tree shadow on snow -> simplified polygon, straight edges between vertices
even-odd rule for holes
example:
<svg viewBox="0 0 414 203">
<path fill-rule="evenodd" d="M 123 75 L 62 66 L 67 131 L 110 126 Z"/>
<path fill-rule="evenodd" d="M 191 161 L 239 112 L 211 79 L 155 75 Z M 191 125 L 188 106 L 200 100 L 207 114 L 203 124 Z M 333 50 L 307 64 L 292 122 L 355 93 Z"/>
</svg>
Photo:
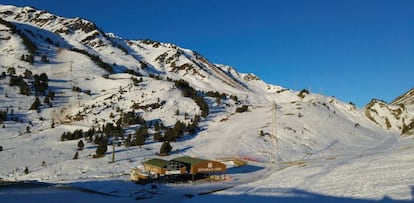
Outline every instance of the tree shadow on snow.
<svg viewBox="0 0 414 203">
<path fill-rule="evenodd" d="M 255 172 L 264 169 L 264 167 L 257 166 L 251 165 L 244 165 L 244 166 L 228 168 L 226 171 L 226 174 L 245 174 Z"/>
<path fill-rule="evenodd" d="M 0 184 L 0 190 L 1 188 L 0 197 L 7 202 L 20 202 L 24 203 L 47 202 L 58 202 L 62 203 L 71 202 L 134 202 L 132 197 L 128 192 L 137 188 L 135 184 L 129 181 L 115 180 L 103 180 L 101 181 L 86 181 L 58 184 L 60 183 L 48 183 L 33 181 L 9 182 Z"/>
<path fill-rule="evenodd" d="M 154 190 L 153 184 L 141 185 L 137 185 L 129 181 L 121 180 L 92 180 L 66 183 L 61 184 L 57 183 L 46 183 L 34 181 L 8 182 L 3 182 L 0 186 L 2 199 L 8 202 L 43 202 L 46 197 L 47 202 L 85 202 L 92 199 L 101 201 L 91 201 L 94 202 L 116 202 L 135 202 L 135 195 L 137 191 L 152 191 L 156 195 L 150 197 L 149 202 L 165 202 L 166 198 L 173 197 L 180 202 L 227 202 L 248 203 L 252 202 L 269 203 L 279 202 L 288 203 L 308 202 L 313 203 L 326 203 L 330 202 L 341 203 L 406 203 L 413 202 L 413 200 L 398 200 L 392 199 L 386 196 L 380 199 L 368 199 L 348 197 L 340 197 L 310 192 L 293 188 L 267 188 L 245 187 L 228 187 L 220 189 L 215 189 L 210 192 L 201 192 L 202 188 L 187 188 L 187 190 L 179 190 L 169 192 L 165 192 L 170 186 L 161 187 L 161 191 L 157 191 L 157 186 Z M 225 191 L 228 189 L 241 192 L 242 194 L 220 194 L 219 191 Z M 255 194 L 249 194 L 243 193 L 245 191 L 255 192 Z M 414 195 L 414 186 L 411 186 L 411 194 Z"/>
<path fill-rule="evenodd" d="M 169 154 L 182 154 L 189 150 L 193 148 L 193 146 L 185 146 L 187 147 L 179 148 L 174 150 Z"/>
<path fill-rule="evenodd" d="M 215 193 L 206 195 L 194 196 L 194 202 L 208 202 L 212 201 L 217 202 L 230 202 L 245 203 L 251 202 L 272 203 L 276 202 L 291 203 L 305 202 L 309 203 L 326 203 L 330 202 L 341 203 L 393 203 L 391 202 L 404 203 L 413 202 L 413 200 L 398 200 L 392 199 L 386 196 L 381 199 L 367 199 L 348 197 L 343 197 L 331 196 L 322 194 L 314 193 L 302 190 L 296 189 L 265 188 L 240 188 L 241 191 L 252 191 L 263 195 L 248 194 L 232 195 L 223 195 Z M 414 189 L 412 186 L 412 195 Z"/>
</svg>

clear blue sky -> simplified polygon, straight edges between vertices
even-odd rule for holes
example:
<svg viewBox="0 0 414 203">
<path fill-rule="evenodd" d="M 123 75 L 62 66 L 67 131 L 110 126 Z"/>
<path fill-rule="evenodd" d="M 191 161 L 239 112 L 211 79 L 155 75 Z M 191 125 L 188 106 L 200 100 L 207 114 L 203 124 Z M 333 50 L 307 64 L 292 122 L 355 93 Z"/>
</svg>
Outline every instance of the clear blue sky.
<svg viewBox="0 0 414 203">
<path fill-rule="evenodd" d="M 414 87 L 414 1 L 410 0 L 239 0 L 100 0 L 73 0 L 63 1 L 41 0 L 0 0 L 0 4 L 10 4 L 18 6 L 28 5 L 66 17 L 80 17 L 93 21 L 106 32 L 112 32 L 126 39 L 140 39 L 147 38 L 159 41 L 173 43 L 197 51 L 213 62 L 230 65 L 236 68 L 239 72 L 254 73 L 266 82 L 297 90 L 305 88 L 313 92 L 336 97 L 346 102 L 351 101 L 359 106 L 365 106 L 373 97 L 389 102 Z"/>
</svg>

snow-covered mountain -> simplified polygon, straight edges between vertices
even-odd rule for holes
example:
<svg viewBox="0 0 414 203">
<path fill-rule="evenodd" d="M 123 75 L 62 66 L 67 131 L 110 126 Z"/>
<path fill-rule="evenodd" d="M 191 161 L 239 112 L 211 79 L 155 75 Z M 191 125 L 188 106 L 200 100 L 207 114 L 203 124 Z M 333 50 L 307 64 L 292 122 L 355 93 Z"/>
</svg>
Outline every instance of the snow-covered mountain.
<svg viewBox="0 0 414 203">
<path fill-rule="evenodd" d="M 185 79 L 194 85 L 198 85 L 196 89 L 211 90 L 215 90 L 219 87 L 224 90 L 236 92 L 245 90 L 252 88 L 244 78 L 249 76 L 244 74 L 239 74 L 230 67 L 217 65 L 210 62 L 205 58 L 196 52 L 178 47 L 172 44 L 159 42 L 148 40 L 125 40 L 112 34 L 106 34 L 93 23 L 83 19 L 78 18 L 72 19 L 62 18 L 44 11 L 40 11 L 29 7 L 19 8 L 8 6 L 3 6 L 1 12 L 2 19 L 15 23 L 19 30 L 25 35 L 36 42 L 38 48 L 36 51 L 38 55 L 47 54 L 51 57 L 57 54 L 61 49 L 80 52 L 84 55 L 95 56 L 100 58 L 103 64 L 99 64 L 110 73 L 117 73 L 129 71 L 135 71 L 135 73 L 144 75 L 153 74 L 175 78 Z M 216 87 L 211 87 L 211 83 L 217 85 Z"/>
<path fill-rule="evenodd" d="M 391 129 L 399 131 L 403 134 L 412 134 L 414 131 L 414 95 L 414 89 L 411 89 L 406 93 L 397 98 L 390 104 L 380 100 L 373 99 L 366 107 L 366 116 L 371 120 L 380 126 L 386 129 Z"/>
<path fill-rule="evenodd" d="M 2 20 L 2 42 L 1 57 L 3 72 L 9 73 L 11 68 L 16 75 L 23 75 L 26 70 L 34 74 L 48 73 L 50 79 L 51 91 L 55 91 L 59 98 L 65 98 L 64 105 L 53 105 L 57 108 L 45 108 L 45 111 L 60 108 L 59 113 L 53 113 L 53 117 L 59 121 L 66 120 L 60 114 L 64 113 L 66 118 L 73 118 L 73 113 L 84 114 L 94 110 L 86 111 L 90 107 L 89 103 L 97 104 L 97 98 L 112 94 L 108 90 L 123 89 L 127 94 L 136 95 L 138 90 L 143 90 L 140 98 L 135 101 L 129 100 L 123 104 L 118 100 L 119 108 L 127 110 L 135 103 L 146 105 L 157 103 L 163 103 L 172 112 L 177 110 L 195 115 L 198 107 L 182 102 L 183 98 L 178 94 L 172 98 L 168 92 L 180 93 L 174 86 L 174 81 L 185 80 L 196 91 L 226 93 L 228 102 L 231 96 L 238 97 L 233 104 L 246 100 L 246 104 L 268 102 L 274 99 L 266 94 L 284 91 L 281 87 L 266 84 L 252 74 L 243 74 L 239 73 L 229 66 L 214 64 L 196 52 L 178 47 L 172 44 L 164 43 L 148 40 L 125 40 L 112 34 L 106 34 L 93 23 L 80 18 L 68 19 L 28 7 L 21 8 L 10 6 L 2 6 L 0 12 Z M 143 116 L 155 120 L 161 113 L 151 111 Z M 77 99 L 80 107 L 81 102 L 84 108 L 66 108 L 73 105 Z M 144 88 L 137 84 L 138 79 L 146 83 Z M 186 109 L 182 111 L 180 104 Z M 92 118 L 85 117 L 89 122 Z M 25 81 L 30 82 L 28 77 Z M 69 91 L 75 89 L 80 91 Z"/>
<path fill-rule="evenodd" d="M 397 98 L 392 102 L 390 103 L 396 105 L 402 104 L 407 106 L 410 105 L 414 105 L 414 88 L 410 90 L 406 93 Z"/>
<path fill-rule="evenodd" d="M 411 139 L 400 135 L 411 135 L 414 121 L 413 89 L 389 104 L 375 99 L 363 109 L 336 99 L 304 90 L 297 92 L 275 85 L 267 84 L 253 74 L 240 73 L 230 66 L 212 63 L 199 53 L 170 44 L 149 40 L 128 40 L 111 33 L 106 33 L 92 22 L 79 18 L 66 18 L 29 7 L 19 7 L 0 5 L 0 124 L 0 146 L 4 147 L 0 155 L 0 180 L 22 180 L 33 179 L 50 182 L 79 182 L 95 179 L 127 179 L 128 170 L 158 153 L 163 140 L 173 141 L 172 157 L 186 155 L 210 158 L 243 157 L 250 160 L 265 172 L 243 176 L 244 171 L 234 172 L 235 179 L 228 184 L 238 189 L 232 193 L 243 191 L 243 185 L 259 189 L 261 181 L 271 188 L 283 188 L 276 180 L 281 178 L 280 172 L 288 167 L 287 175 L 308 174 L 292 182 L 282 179 L 288 186 L 319 193 L 324 192 L 311 187 L 312 183 L 299 184 L 307 179 L 318 182 L 333 181 L 332 177 L 323 180 L 323 171 L 338 172 L 337 168 L 345 163 L 350 163 L 349 170 L 360 167 L 360 161 L 367 162 L 380 159 L 390 159 L 399 152 L 403 156 L 412 152 Z M 404 199 L 409 198 L 409 191 L 400 191 L 413 177 L 407 175 L 409 169 L 386 177 L 397 186 L 379 193 L 369 190 L 360 196 L 381 198 L 385 195 L 397 196 L 402 194 Z M 118 140 L 123 142 L 116 149 L 116 164 L 108 164 L 109 156 L 98 159 L 91 158 L 97 149 L 92 140 L 102 135 L 109 136 L 111 141 Z M 355 192 L 337 194 L 341 188 L 331 189 L 321 186 L 328 194 L 355 197 Z M 85 131 L 79 139 L 62 136 L 64 132 L 73 132 L 78 129 Z M 138 136 L 144 128 L 144 147 L 128 146 L 138 142 Z M 85 150 L 77 151 L 77 144 L 80 139 L 86 142 Z M 378 184 L 379 178 L 367 179 L 367 184 Z M 272 123 L 275 123 L 276 137 L 272 135 Z M 271 159 L 279 165 L 265 165 Z M 79 159 L 73 160 L 74 152 L 79 153 Z M 350 187 L 352 183 L 348 182 L 339 187 Z M 26 166 L 31 170 L 27 175 L 23 170 Z M 402 174 L 407 181 L 399 183 Z M 276 110 L 272 110 L 274 103 L 278 104 Z M 391 167 L 386 169 L 391 173 L 395 169 Z M 353 175 L 345 174 L 343 180 Z M 314 170 L 322 172 L 314 176 Z M 408 164 L 400 167 L 413 168 Z M 300 165 L 300 170 L 291 168 Z M 369 171 L 367 177 L 376 171 Z"/>
</svg>

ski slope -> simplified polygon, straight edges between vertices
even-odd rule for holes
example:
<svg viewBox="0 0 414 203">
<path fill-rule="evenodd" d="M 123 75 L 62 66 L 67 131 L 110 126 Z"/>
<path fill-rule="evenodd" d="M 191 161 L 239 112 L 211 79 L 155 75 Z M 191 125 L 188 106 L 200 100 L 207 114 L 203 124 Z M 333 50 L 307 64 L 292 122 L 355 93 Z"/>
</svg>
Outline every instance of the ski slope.
<svg viewBox="0 0 414 203">
<path fill-rule="evenodd" d="M 226 121 L 211 121 L 205 123 L 206 129 L 193 138 L 173 143 L 173 147 L 178 151 L 170 157 L 185 155 L 212 158 L 229 157 L 233 156 L 250 157 L 249 165 L 241 168 L 229 168 L 227 181 L 178 185 L 164 184 L 158 185 L 157 194 L 142 202 L 157 202 L 161 201 L 180 202 L 209 202 L 213 201 L 228 202 L 238 201 L 245 202 L 257 201 L 266 202 L 274 202 L 275 200 L 317 202 L 323 201 L 372 202 L 387 200 L 408 202 L 412 200 L 413 165 L 414 139 L 393 134 L 381 134 L 382 130 L 371 125 L 372 137 L 363 141 L 350 135 L 338 134 L 345 137 L 319 137 L 320 131 L 309 134 L 307 142 L 298 138 L 293 145 L 291 136 L 282 130 L 278 130 L 278 153 L 279 161 L 275 163 L 268 163 L 268 154 L 263 152 L 270 150 L 270 138 L 258 136 L 256 125 L 262 128 L 266 131 L 270 129 L 268 122 L 272 114 L 268 107 L 259 107 L 249 112 L 231 115 Z M 62 183 L 105 193 L 112 193 L 122 197 L 105 197 L 108 202 L 119 200 L 125 201 L 133 199 L 139 194 L 129 193 L 151 187 L 135 185 L 128 182 L 128 170 L 146 159 L 151 158 L 159 147 L 159 143 L 146 144 L 143 149 L 133 148 L 117 147 L 116 163 L 110 165 L 110 156 L 100 159 L 92 159 L 87 155 L 94 152 L 94 148 L 88 143 L 85 150 L 80 152 L 80 160 L 70 160 L 76 145 L 76 141 L 58 142 L 59 136 L 55 133 L 80 126 L 60 126 L 32 136 L 23 135 L 16 137 L 11 131 L 7 140 L 2 135 L 2 143 L 9 147 L 2 152 L 1 163 L 8 163 L 6 168 L 2 167 L 2 175 L 13 169 L 17 169 L 13 174 L 9 174 L 6 180 L 35 180 Z M 286 119 L 283 115 L 284 109 L 292 110 L 282 104 L 279 109 L 278 128 L 283 129 Z M 30 174 L 24 175 L 21 162 L 31 166 L 38 165 Z M 309 140 L 318 143 L 313 150 L 303 147 Z M 19 193 L 10 191 L 2 196 L 13 200 Z M 68 192 L 58 189 L 44 193 L 56 193 L 63 196 Z M 218 189 L 226 189 L 210 194 L 198 195 Z M 340 122 L 326 132 L 335 132 Z M 71 192 L 80 193 L 89 199 L 88 193 L 70 190 Z M 43 160 L 48 160 L 46 168 L 40 165 Z M 186 198 L 184 194 L 193 194 L 194 198 Z M 326 139 L 340 140 L 336 142 L 326 141 Z M 316 124 L 319 118 L 312 118 Z M 39 192 L 35 188 L 33 193 Z M 30 192 L 24 195 L 30 196 Z M 216 119 L 221 120 L 219 115 Z"/>
</svg>

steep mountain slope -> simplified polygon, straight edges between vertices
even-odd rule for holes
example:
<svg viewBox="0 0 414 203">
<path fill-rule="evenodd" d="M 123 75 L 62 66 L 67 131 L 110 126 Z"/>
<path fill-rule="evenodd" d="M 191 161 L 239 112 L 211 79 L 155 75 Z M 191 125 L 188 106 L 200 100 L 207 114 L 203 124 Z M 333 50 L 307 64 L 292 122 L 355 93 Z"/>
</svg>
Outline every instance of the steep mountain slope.
<svg viewBox="0 0 414 203">
<path fill-rule="evenodd" d="M 72 19 L 68 19 L 56 16 L 44 11 L 39 11 L 29 7 L 19 8 L 8 6 L 3 6 L 0 12 L 3 19 L 17 23 L 22 26 L 32 26 L 32 37 L 41 38 L 60 48 L 75 50 L 94 56 L 98 56 L 106 66 L 105 69 L 110 72 L 123 72 L 128 69 L 144 75 L 153 74 L 169 76 L 173 78 L 184 78 L 197 87 L 197 89 L 207 90 L 214 90 L 218 87 L 211 87 L 211 83 L 216 84 L 226 90 L 235 92 L 239 91 L 243 91 L 249 88 L 242 79 L 230 73 L 229 67 L 224 70 L 218 66 L 210 62 L 199 54 L 189 50 L 183 49 L 171 44 L 166 44 L 148 40 L 142 40 L 136 41 L 128 40 L 124 40 L 112 34 L 104 34 L 94 23 L 78 18 Z M 30 29 L 20 28 L 24 32 Z"/>
<path fill-rule="evenodd" d="M 397 147 L 410 147 L 401 144 L 399 134 L 411 134 L 414 114 L 412 90 L 391 104 L 374 100 L 364 109 L 360 109 L 331 97 L 310 93 L 306 90 L 296 92 L 278 86 L 267 84 L 253 74 L 238 73 L 233 67 L 213 63 L 198 53 L 172 44 L 146 40 L 127 40 L 112 34 L 107 34 L 92 22 L 79 18 L 69 19 L 28 7 L 21 8 L 0 5 L 0 113 L 0 145 L 4 147 L 0 157 L 0 179 L 11 180 L 23 180 L 32 179 L 54 182 L 99 179 L 125 179 L 129 169 L 160 152 L 160 147 L 164 141 L 171 141 L 173 148 L 172 157 L 187 155 L 211 158 L 243 157 L 263 168 L 264 174 L 245 177 L 236 172 L 233 176 L 244 181 L 231 181 L 232 186 L 248 183 L 257 177 L 270 187 L 281 187 L 271 183 L 280 178 L 279 169 L 307 162 L 317 163 L 321 170 L 328 170 L 332 166 L 323 160 L 336 160 L 334 167 L 344 163 L 353 163 L 356 168 L 360 167 L 358 160 L 364 161 L 378 158 L 379 154 L 392 151 Z M 110 156 L 94 159 L 98 142 L 104 137 L 109 138 L 109 142 L 120 142 L 115 148 L 116 164 L 109 164 Z M 77 151 L 77 144 L 79 140 L 85 141 L 85 149 Z M 272 135 L 272 120 L 275 120 L 276 135 Z M 313 179 L 312 170 L 303 179 Z M 74 135 L 77 129 L 83 130 L 80 137 Z M 266 166 L 267 162 L 277 162 L 277 166 Z M 292 170 L 288 173 L 293 176 L 299 170 Z M 73 160 L 75 152 L 79 152 L 78 159 Z M 30 170 L 29 175 L 24 172 L 26 165 Z M 273 112 L 272 107 L 276 101 L 277 107 Z M 142 135 L 145 143 L 138 142 Z"/>
<path fill-rule="evenodd" d="M 414 105 L 414 88 L 410 90 L 406 93 L 397 98 L 392 102 L 390 103 L 394 105 L 403 104 L 407 106 L 410 105 Z"/>
<path fill-rule="evenodd" d="M 399 131 L 403 134 L 410 134 L 414 133 L 414 89 L 411 89 L 406 93 L 399 97 L 389 104 L 385 102 L 378 100 L 372 100 L 366 107 L 366 116 L 371 120 L 380 126 L 387 129 L 391 129 Z"/>
</svg>

